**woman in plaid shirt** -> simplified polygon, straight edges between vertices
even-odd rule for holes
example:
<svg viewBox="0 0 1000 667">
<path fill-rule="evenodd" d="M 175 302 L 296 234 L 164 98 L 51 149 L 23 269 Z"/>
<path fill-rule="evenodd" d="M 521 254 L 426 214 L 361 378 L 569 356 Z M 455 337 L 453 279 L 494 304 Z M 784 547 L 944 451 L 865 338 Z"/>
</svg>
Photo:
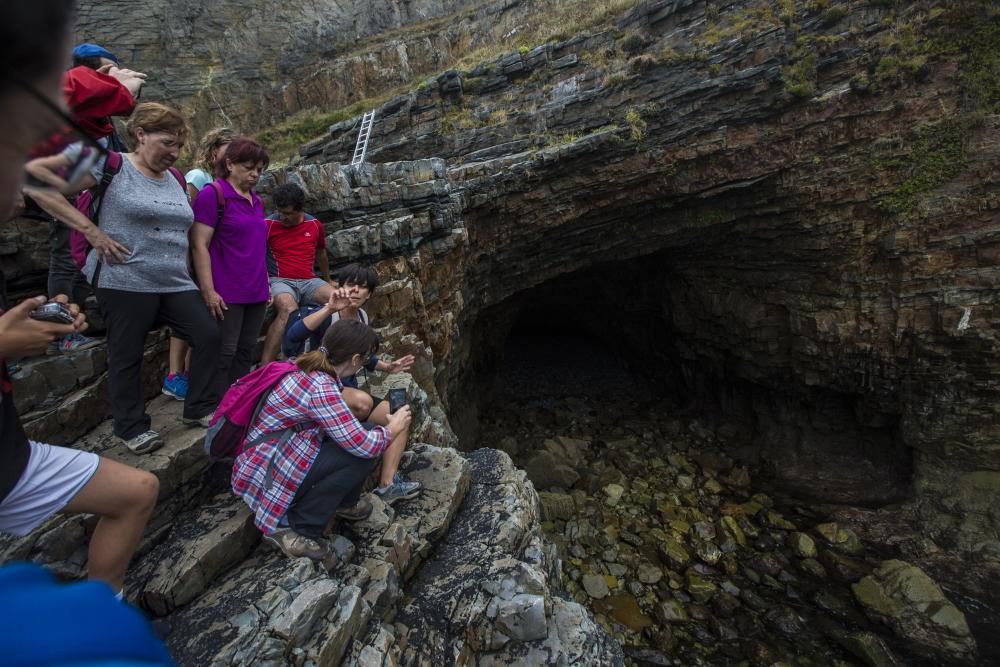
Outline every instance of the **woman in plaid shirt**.
<svg viewBox="0 0 1000 667">
<path fill-rule="evenodd" d="M 371 502 L 359 499 L 363 483 L 381 456 L 380 486 L 374 491 L 387 503 L 414 497 L 421 491 L 421 484 L 405 480 L 396 473 L 407 442 L 411 413 L 408 405 L 390 415 L 388 425 L 365 430 L 344 402 L 340 377 L 355 374 L 366 360 L 376 353 L 379 345 L 377 335 L 369 326 L 353 319 L 334 323 L 324 335 L 321 348 L 297 357 L 298 370 L 286 375 L 272 391 L 247 435 L 248 441 L 271 432 L 275 437 L 244 452 L 235 460 L 232 476 L 232 488 L 254 511 L 256 525 L 267 538 L 291 557 L 323 558 L 327 551 L 320 540 L 333 515 L 349 520 L 365 519 L 372 510 Z M 281 433 L 298 428 L 288 439 L 280 439 Z"/>
</svg>

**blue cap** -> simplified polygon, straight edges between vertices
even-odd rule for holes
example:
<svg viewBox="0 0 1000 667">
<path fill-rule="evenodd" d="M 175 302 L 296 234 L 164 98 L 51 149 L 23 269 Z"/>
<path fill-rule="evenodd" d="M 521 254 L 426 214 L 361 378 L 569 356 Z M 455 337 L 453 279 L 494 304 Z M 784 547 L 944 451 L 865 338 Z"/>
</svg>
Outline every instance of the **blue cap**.
<svg viewBox="0 0 1000 667">
<path fill-rule="evenodd" d="M 74 58 L 88 58 L 92 57 L 105 58 L 113 61 L 117 64 L 120 64 L 118 58 L 108 50 L 98 45 L 90 43 L 86 43 L 78 45 L 74 48 L 72 54 Z"/>
</svg>

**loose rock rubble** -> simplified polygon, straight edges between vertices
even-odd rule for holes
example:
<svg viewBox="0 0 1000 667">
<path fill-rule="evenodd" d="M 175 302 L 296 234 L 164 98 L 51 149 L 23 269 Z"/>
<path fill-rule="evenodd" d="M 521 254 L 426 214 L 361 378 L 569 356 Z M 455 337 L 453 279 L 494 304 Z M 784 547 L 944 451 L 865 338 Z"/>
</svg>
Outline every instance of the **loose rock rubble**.
<svg viewBox="0 0 1000 667">
<path fill-rule="evenodd" d="M 706 664 L 871 665 L 922 664 L 922 659 L 944 659 L 955 664 L 974 661 L 975 645 L 962 614 L 920 569 L 894 560 L 879 566 L 850 527 L 825 520 L 820 512 L 804 507 L 779 505 L 770 495 L 753 491 L 751 471 L 730 457 L 731 444 L 698 422 L 675 419 L 666 404 L 615 402 L 578 397 L 545 399 L 497 404 L 486 417 L 480 443 L 503 448 L 522 463 L 539 492 L 544 534 L 558 547 L 564 586 L 574 600 L 593 609 L 598 623 L 620 641 L 633 664 L 682 665 Z"/>
</svg>

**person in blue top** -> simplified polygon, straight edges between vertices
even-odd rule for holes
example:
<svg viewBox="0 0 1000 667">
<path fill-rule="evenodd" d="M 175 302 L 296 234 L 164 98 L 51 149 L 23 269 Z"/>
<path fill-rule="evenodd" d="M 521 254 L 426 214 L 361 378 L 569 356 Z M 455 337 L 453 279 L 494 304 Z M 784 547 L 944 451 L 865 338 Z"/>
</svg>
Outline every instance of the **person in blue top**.
<svg viewBox="0 0 1000 667">
<path fill-rule="evenodd" d="M 150 624 L 138 609 L 117 599 L 112 589 L 100 581 L 61 583 L 45 568 L 33 563 L 11 563 L 0 568 L 0 627 L 0 663 L 12 665 L 41 665 L 67 667 L 167 667 L 175 665 L 166 647 L 156 636 Z"/>
<path fill-rule="evenodd" d="M 336 281 L 342 290 L 335 290 L 324 305 L 302 308 L 291 315 L 282 340 L 282 352 L 288 359 L 319 347 L 326 331 L 332 323 L 341 320 L 358 320 L 365 324 L 370 324 L 368 316 L 362 307 L 373 295 L 378 284 L 378 274 L 370 267 L 352 263 L 337 272 Z M 341 378 L 344 385 L 343 396 L 352 413 L 361 421 L 384 426 L 388 421 L 389 409 L 388 402 L 359 389 L 356 375 Z M 405 373 L 413 366 L 414 355 L 407 355 L 391 362 L 386 361 L 372 355 L 363 367 L 369 371 L 379 371 L 387 373 Z M 345 290 L 350 304 L 343 307 L 340 296 Z"/>
</svg>

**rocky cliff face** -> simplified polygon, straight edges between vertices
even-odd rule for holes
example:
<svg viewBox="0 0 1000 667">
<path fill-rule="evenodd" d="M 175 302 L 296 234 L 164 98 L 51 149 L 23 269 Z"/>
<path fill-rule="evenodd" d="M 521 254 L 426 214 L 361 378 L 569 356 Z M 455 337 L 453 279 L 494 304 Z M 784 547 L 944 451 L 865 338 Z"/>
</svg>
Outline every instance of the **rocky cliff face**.
<svg viewBox="0 0 1000 667">
<path fill-rule="evenodd" d="M 77 27 L 78 39 L 107 45 L 127 66 L 150 74 L 143 99 L 166 100 L 190 113 L 197 134 L 222 123 L 250 132 L 266 127 L 303 108 L 337 108 L 363 97 L 367 91 L 408 81 L 415 73 L 433 71 L 451 42 L 428 36 L 385 44 L 380 41 L 354 55 L 358 46 L 376 35 L 443 16 L 476 4 L 473 0 L 440 0 L 355 2 L 351 0 L 297 0 L 275 4 L 250 3 L 233 0 L 186 1 L 148 4 L 139 9 L 131 2 L 81 2 Z"/>
<path fill-rule="evenodd" d="M 979 509 L 996 501 L 996 383 L 990 380 L 996 339 L 997 130 L 995 66 L 998 18 L 987 3 L 827 3 L 806 7 L 752 3 L 704 4 L 668 0 L 639 4 L 620 18 L 618 29 L 508 54 L 468 72 L 450 72 L 380 108 L 371 159 L 379 161 L 430 156 L 446 158 L 451 209 L 464 230 L 430 267 L 417 251 L 405 265 L 393 250 L 370 244 L 362 254 L 431 299 L 442 316 L 428 321 L 424 310 L 390 306 L 383 317 L 408 320 L 444 363 L 436 378 L 458 428 L 476 382 L 462 383 L 477 366 L 489 368 L 490 342 L 502 339 L 541 283 L 602 265 L 643 287 L 605 303 L 665 332 L 636 351 L 638 358 L 669 345 L 658 367 L 700 405 L 743 417 L 753 432 L 752 456 L 785 488 L 839 502 L 880 504 L 905 498 L 931 531 L 906 547 L 911 558 L 943 566 L 972 561 L 978 574 L 948 568 L 972 590 L 998 576 L 996 523 Z M 276 177 L 299 180 L 333 160 L 346 160 L 357 132 L 350 120 L 301 150 L 307 164 Z M 589 294 L 562 290 L 585 325 Z M 513 310 L 498 320 L 494 305 Z"/>
</svg>

